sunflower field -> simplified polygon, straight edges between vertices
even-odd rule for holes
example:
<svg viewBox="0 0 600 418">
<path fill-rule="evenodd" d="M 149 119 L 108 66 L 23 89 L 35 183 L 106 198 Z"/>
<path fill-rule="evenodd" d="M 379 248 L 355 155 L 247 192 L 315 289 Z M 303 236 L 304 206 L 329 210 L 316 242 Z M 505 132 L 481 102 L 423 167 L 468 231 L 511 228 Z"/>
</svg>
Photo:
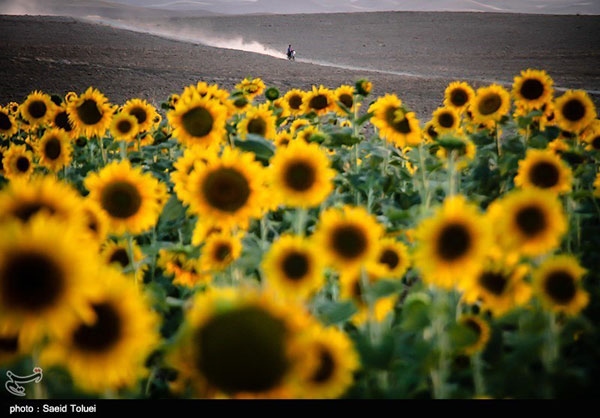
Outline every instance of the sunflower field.
<svg viewBox="0 0 600 418">
<path fill-rule="evenodd" d="M 597 396 L 600 373 L 600 173 L 600 125 L 593 102 L 584 90 L 558 91 L 546 71 L 529 69 L 516 76 L 511 90 L 495 83 L 475 90 L 466 82 L 454 81 L 440 95 L 440 106 L 425 124 L 394 93 L 372 98 L 370 81 L 362 79 L 334 90 L 320 86 L 308 91 L 294 89 L 282 94 L 258 78 L 246 78 L 231 91 L 199 81 L 157 107 L 139 98 L 115 106 L 97 89 L 60 96 L 34 91 L 22 102 L 0 106 L 0 374 L 28 375 L 35 366 L 44 368 L 43 381 L 27 388 L 31 398 L 557 398 Z"/>
</svg>

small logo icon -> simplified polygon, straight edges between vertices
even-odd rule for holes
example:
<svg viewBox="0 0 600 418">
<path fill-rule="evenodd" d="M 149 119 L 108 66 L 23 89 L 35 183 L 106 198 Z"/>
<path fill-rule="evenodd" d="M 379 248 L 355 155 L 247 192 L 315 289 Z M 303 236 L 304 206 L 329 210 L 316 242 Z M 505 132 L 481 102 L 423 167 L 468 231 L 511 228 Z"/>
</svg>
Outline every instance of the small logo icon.
<svg viewBox="0 0 600 418">
<path fill-rule="evenodd" d="M 6 373 L 9 379 L 5 384 L 5 387 L 9 393 L 18 396 L 24 396 L 26 395 L 24 387 L 19 384 L 29 383 L 33 382 L 38 383 L 42 380 L 43 376 L 43 371 L 41 367 L 37 367 L 33 369 L 33 374 L 26 376 L 19 376 L 10 371 Z"/>
</svg>

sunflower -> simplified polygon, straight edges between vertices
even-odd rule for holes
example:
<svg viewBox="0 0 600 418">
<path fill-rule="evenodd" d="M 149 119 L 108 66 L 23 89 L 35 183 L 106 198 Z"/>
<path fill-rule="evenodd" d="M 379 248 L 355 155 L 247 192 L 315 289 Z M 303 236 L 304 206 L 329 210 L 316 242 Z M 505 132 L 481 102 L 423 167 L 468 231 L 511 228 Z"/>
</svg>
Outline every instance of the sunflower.
<svg viewBox="0 0 600 418">
<path fill-rule="evenodd" d="M 48 333 L 55 336 L 64 330 L 64 326 L 86 312 L 85 307 L 81 305 L 83 295 L 89 288 L 96 264 L 93 252 L 85 244 L 81 237 L 80 230 L 68 224 L 41 214 L 34 217 L 26 224 L 17 221 L 7 222 L 0 224 L 0 303 L 0 315 L 8 326 L 20 326 L 20 337 L 26 345 L 38 340 Z"/>
<path fill-rule="evenodd" d="M 262 93 L 266 87 L 263 81 L 259 78 L 251 79 L 246 77 L 242 82 L 236 85 L 236 89 L 240 90 L 251 100 Z"/>
<path fill-rule="evenodd" d="M 40 159 L 39 164 L 45 167 L 52 172 L 56 172 L 69 165 L 71 161 L 71 142 L 69 137 L 62 129 L 53 128 L 46 131 L 44 135 L 36 145 L 36 150 Z"/>
<path fill-rule="evenodd" d="M 48 122 L 55 106 L 49 95 L 38 91 L 29 94 L 25 102 L 20 107 L 22 117 L 32 125 L 43 125 Z"/>
<path fill-rule="evenodd" d="M 267 294 L 260 294 L 253 291 L 241 291 L 230 288 L 213 289 L 197 296 L 176 342 L 175 348 L 168 358 L 169 362 L 178 370 L 180 379 L 188 388 L 190 384 L 196 397 L 252 397 L 267 398 L 292 396 L 292 379 L 294 375 L 292 348 L 304 322 L 304 316 L 294 305 L 277 303 Z"/>
<path fill-rule="evenodd" d="M 347 111 L 353 113 L 356 105 L 354 97 L 355 90 L 353 86 L 343 85 L 334 91 L 334 96 L 336 104 L 335 109 L 338 115 L 343 117 L 347 117 L 348 115 Z M 342 109 L 338 104 L 338 102 L 342 104 L 347 110 Z"/>
<path fill-rule="evenodd" d="M 297 374 L 299 378 L 297 382 L 297 391 L 302 398 L 317 399 L 334 399 L 344 394 L 354 381 L 354 373 L 360 366 L 359 357 L 349 337 L 344 332 L 332 327 L 325 328 L 321 326 L 315 326 L 298 344 L 296 349 L 298 352 L 297 356 L 303 360 L 297 362 Z"/>
<path fill-rule="evenodd" d="M 18 145 L 12 144 L 4 154 L 3 162 L 4 172 L 5 170 L 4 176 L 9 179 L 14 180 L 12 179 L 23 178 L 28 179 L 31 175 L 34 169 L 33 153 L 27 150 L 26 145 Z"/>
<path fill-rule="evenodd" d="M 140 131 L 136 116 L 123 112 L 121 112 L 115 115 L 114 114 L 110 127 L 110 132 L 112 136 L 115 141 L 120 141 L 133 142 Z"/>
<path fill-rule="evenodd" d="M 369 81 L 365 79 L 360 79 L 355 83 L 355 87 L 358 94 L 365 97 L 369 95 L 372 89 L 372 83 Z"/>
<path fill-rule="evenodd" d="M 222 271 L 239 258 L 242 250 L 241 240 L 239 236 L 228 233 L 221 232 L 221 233 L 212 234 L 206 238 L 202 251 L 200 262 L 203 271 Z"/>
<path fill-rule="evenodd" d="M 277 134 L 274 140 L 275 145 L 278 147 L 286 147 L 289 143 L 293 141 L 293 136 L 289 131 L 285 130 L 278 133 Z"/>
<path fill-rule="evenodd" d="M 529 111 L 534 110 L 541 109 L 543 105 L 552 101 L 553 89 L 553 81 L 545 71 L 529 69 L 525 71 L 521 71 L 521 75 L 514 78 L 512 93 L 514 100 Z"/>
<path fill-rule="evenodd" d="M 319 88 L 313 86 L 311 91 L 305 93 L 305 94 L 302 106 L 302 113 L 307 114 L 313 112 L 320 116 L 334 110 L 336 106 L 334 93 L 321 85 Z"/>
<path fill-rule="evenodd" d="M 313 135 L 317 135 L 321 133 L 320 132 L 316 126 L 308 125 L 303 128 L 303 129 L 295 131 L 295 139 L 299 140 L 306 143 L 310 142 Z"/>
<path fill-rule="evenodd" d="M 24 223 L 29 222 L 32 217 L 39 213 L 44 213 L 48 216 L 65 221 L 73 225 L 79 222 L 81 206 L 81 198 L 78 192 L 66 183 L 57 180 L 50 176 L 45 177 L 34 177 L 30 180 L 22 178 L 11 181 L 0 193 L 0 223 L 9 220 L 17 220 Z"/>
<path fill-rule="evenodd" d="M 281 118 L 286 118 L 290 116 L 291 115 L 287 102 L 282 98 L 284 97 L 281 97 L 271 103 L 271 108 L 273 112 L 273 113 L 278 119 Z"/>
<path fill-rule="evenodd" d="M 586 149 L 592 151 L 600 151 L 600 122 L 596 119 L 584 132 L 581 137 L 585 142 L 587 144 Z"/>
<path fill-rule="evenodd" d="M 487 216 L 494 227 L 497 240 L 504 248 L 519 252 L 524 255 L 533 256 L 545 254 L 559 245 L 562 237 L 567 230 L 567 223 L 564 211 L 557 197 L 553 192 L 536 189 L 527 189 L 519 191 L 513 191 L 501 199 L 492 203 L 488 208 Z"/>
<path fill-rule="evenodd" d="M 102 248 L 100 256 L 106 265 L 113 267 L 118 271 L 126 274 L 130 277 L 134 277 L 135 273 L 134 267 L 131 263 L 129 244 L 128 244 L 127 240 L 121 240 L 119 241 L 109 241 L 105 242 Z M 133 256 L 133 261 L 139 269 L 145 270 L 144 266 L 140 267 L 140 263 L 144 260 L 144 255 L 137 243 L 133 242 L 132 244 Z"/>
<path fill-rule="evenodd" d="M 454 109 L 460 113 L 465 112 L 475 95 L 475 94 L 472 88 L 468 83 L 456 81 L 449 84 L 446 89 L 444 95 L 444 106 Z"/>
<path fill-rule="evenodd" d="M 216 101 L 209 98 L 197 95 L 185 100 L 180 100 L 175 106 L 174 110 L 169 111 L 167 115 L 169 122 L 173 128 L 173 135 L 182 143 L 188 146 L 201 145 L 205 147 L 215 144 L 219 144 L 226 133 L 225 127 L 227 114 L 227 109 Z"/>
<path fill-rule="evenodd" d="M 13 114 L 12 116 L 7 108 L 0 107 L 0 138 L 10 139 L 18 130 L 18 127 L 16 123 Z"/>
<path fill-rule="evenodd" d="M 283 100 L 287 103 L 287 107 L 291 115 L 295 116 L 302 115 L 303 111 L 304 98 L 306 93 L 298 89 L 294 89 L 289 91 L 283 96 Z"/>
<path fill-rule="evenodd" d="M 67 109 L 69 121 L 78 133 L 90 137 L 95 135 L 101 138 L 109 127 L 111 122 L 114 110 L 106 97 L 98 90 L 90 87 L 86 92 L 67 104 Z"/>
<path fill-rule="evenodd" d="M 145 361 L 159 342 L 157 330 L 158 320 L 145 297 L 136 289 L 135 285 L 113 270 L 100 269 L 94 277 L 98 283 L 95 290 L 86 300 L 93 314 L 93 320 L 75 322 L 66 327 L 65 334 L 50 343 L 43 351 L 40 358 L 43 364 L 53 365 L 57 364 L 65 366 L 70 373 L 76 385 L 88 392 L 103 393 L 109 390 L 132 388 L 137 381 L 146 374 Z"/>
<path fill-rule="evenodd" d="M 436 131 L 434 121 L 430 119 L 425 125 L 423 129 L 423 134 L 426 143 L 435 141 L 439 136 L 439 133 Z"/>
<path fill-rule="evenodd" d="M 368 321 L 377 322 L 383 322 L 394 309 L 398 296 L 394 295 L 379 298 L 374 301 L 371 312 L 368 304 L 365 298 L 366 289 L 364 289 L 365 281 L 363 281 L 363 274 L 369 286 L 386 276 L 387 272 L 386 268 L 380 264 L 371 262 L 361 268 L 349 269 L 342 272 L 339 279 L 340 287 L 340 299 L 353 301 L 358 310 L 352 317 L 351 320 L 355 325 L 362 325 Z"/>
<path fill-rule="evenodd" d="M 473 315 L 463 315 L 457 322 L 474 333 L 474 342 L 463 348 L 463 352 L 467 355 L 472 355 L 483 350 L 490 338 L 490 327 L 488 323 L 479 316 Z"/>
<path fill-rule="evenodd" d="M 413 112 L 407 112 L 402 106 L 401 100 L 395 95 L 388 94 L 378 100 L 370 106 L 369 111 L 373 116 L 370 122 L 379 129 L 379 134 L 383 138 L 399 147 L 404 147 L 407 145 L 417 145 L 422 141 L 421 132 L 418 121 Z"/>
<path fill-rule="evenodd" d="M 570 90 L 566 92 L 555 101 L 555 112 L 557 124 L 562 130 L 574 133 L 578 133 L 584 130 L 597 116 L 594 104 L 586 92 L 579 90 Z"/>
<path fill-rule="evenodd" d="M 323 266 L 317 249 L 310 240 L 299 236 L 284 235 L 273 244 L 265 256 L 262 265 L 265 275 L 267 285 L 281 295 L 290 299 L 304 300 L 320 289 L 324 282 Z"/>
<path fill-rule="evenodd" d="M 239 113 L 237 114 L 245 113 L 251 106 L 250 101 L 242 94 L 238 94 L 233 96 L 226 103 L 227 107 L 233 110 L 229 113 Z"/>
<path fill-rule="evenodd" d="M 76 100 L 78 97 L 78 95 L 74 92 L 70 91 L 72 92 L 68 92 L 65 96 L 65 102 L 68 103 L 69 103 Z"/>
<path fill-rule="evenodd" d="M 473 122 L 483 124 L 489 122 L 497 122 L 510 111 L 510 95 L 501 85 L 493 84 L 487 87 L 482 87 L 478 89 L 476 94 L 471 102 L 470 109 L 472 113 Z"/>
<path fill-rule="evenodd" d="M 189 287 L 193 287 L 200 283 L 209 284 L 212 280 L 212 275 L 202 272 L 199 260 L 188 258 L 187 254 L 182 252 L 163 249 L 159 250 L 159 256 L 156 265 L 163 269 L 166 276 L 174 276 L 173 284 Z"/>
<path fill-rule="evenodd" d="M 271 179 L 274 189 L 281 195 L 281 199 L 287 206 L 314 207 L 322 203 L 332 191 L 333 187 L 332 181 L 336 173 L 332 168 L 328 156 L 321 150 L 317 144 L 309 144 L 303 141 L 292 141 L 286 148 L 278 148 L 271 161 L 269 178 Z"/>
<path fill-rule="evenodd" d="M 402 278 L 410 265 L 410 258 L 408 252 L 408 248 L 403 243 L 392 238 L 384 238 L 379 243 L 379 247 L 377 259 L 377 263 L 383 266 L 386 270 L 385 276 L 392 278 Z"/>
<path fill-rule="evenodd" d="M 66 104 L 61 106 L 57 106 L 51 118 L 51 126 L 61 129 L 68 135 L 70 139 L 77 139 L 78 133 L 74 128 L 72 124 L 69 120 Z"/>
<path fill-rule="evenodd" d="M 490 227 L 474 205 L 469 204 L 462 195 L 446 198 L 442 207 L 437 210 L 434 217 L 421 222 L 415 234 L 418 244 L 414 257 L 415 264 L 420 270 L 426 283 L 448 289 L 457 286 L 461 286 L 463 282 L 475 276 L 480 270 L 487 251 L 491 243 L 490 238 Z"/>
<path fill-rule="evenodd" d="M 557 193 L 568 193 L 571 189 L 572 176 L 571 169 L 563 162 L 560 157 L 551 150 L 541 150 L 529 149 L 524 160 L 519 161 L 519 169 L 514 181 L 516 186 L 524 188 L 535 188 L 548 190 Z"/>
<path fill-rule="evenodd" d="M 204 165 L 197 165 L 189 177 L 190 209 L 205 221 L 224 227 L 235 226 L 245 228 L 251 218 L 262 216 L 261 206 L 265 189 L 264 169 L 261 164 L 255 161 L 253 154 L 226 147 L 220 157 L 215 155 L 211 157 L 208 163 Z"/>
<path fill-rule="evenodd" d="M 240 230 L 235 225 L 231 228 L 225 228 L 219 225 L 207 222 L 199 218 L 196 223 L 192 236 L 192 245 L 199 246 L 203 244 L 208 237 L 214 234 L 221 233 L 229 232 L 230 233 L 235 229 Z"/>
<path fill-rule="evenodd" d="M 84 199 L 81 209 L 82 217 L 84 226 L 84 230 L 88 233 L 90 240 L 98 245 L 104 242 L 107 236 L 109 223 L 107 216 L 98 203 L 88 198 Z"/>
<path fill-rule="evenodd" d="M 155 108 L 145 100 L 137 99 L 133 99 L 126 102 L 122 109 L 122 113 L 131 115 L 135 117 L 140 132 L 150 131 L 153 126 L 158 115 Z"/>
<path fill-rule="evenodd" d="M 350 269 L 355 269 L 375 259 L 378 250 L 377 245 L 383 231 L 381 225 L 377 223 L 376 219 L 362 207 L 353 207 L 347 205 L 341 209 L 331 208 L 321 213 L 317 231 L 315 237 L 318 247 L 328 262 L 342 271 Z"/>
<path fill-rule="evenodd" d="M 89 198 L 97 202 L 108 217 L 111 231 L 117 234 L 121 234 L 127 231 L 133 234 L 138 234 L 154 226 L 160 213 L 161 207 L 157 194 L 160 186 L 158 181 L 148 173 L 142 173 L 140 167 L 132 167 L 128 159 L 120 162 L 113 162 L 106 166 L 98 173 L 91 173 L 85 180 L 84 185 L 90 192 Z"/>
<path fill-rule="evenodd" d="M 531 287 L 525 282 L 524 278 L 528 272 L 528 267 L 524 265 L 511 265 L 507 263 L 494 262 L 490 261 L 486 265 L 475 277 L 474 280 L 465 286 L 464 300 L 468 303 L 474 303 L 481 301 L 484 308 L 489 309 L 494 315 L 499 316 L 503 315 L 515 307 L 523 305 L 529 301 L 531 297 Z"/>
<path fill-rule="evenodd" d="M 534 282 L 536 293 L 542 300 L 545 306 L 552 311 L 564 313 L 568 315 L 576 315 L 586 306 L 589 300 L 589 296 L 582 287 L 581 280 L 586 271 L 582 268 L 574 257 L 569 255 L 558 255 L 546 260 L 534 273 Z"/>
<path fill-rule="evenodd" d="M 433 119 L 432 119 L 435 130 L 438 134 L 444 134 L 453 132 L 459 127 L 460 123 L 460 117 L 457 111 L 450 107 L 439 107 L 433 114 Z"/>
<path fill-rule="evenodd" d="M 274 139 L 276 132 L 275 124 L 276 119 L 271 110 L 270 111 L 267 103 L 260 106 L 252 108 L 246 112 L 245 118 L 240 121 L 237 127 L 238 135 L 245 140 L 248 134 L 252 134 L 260 136 L 266 139 Z"/>
</svg>

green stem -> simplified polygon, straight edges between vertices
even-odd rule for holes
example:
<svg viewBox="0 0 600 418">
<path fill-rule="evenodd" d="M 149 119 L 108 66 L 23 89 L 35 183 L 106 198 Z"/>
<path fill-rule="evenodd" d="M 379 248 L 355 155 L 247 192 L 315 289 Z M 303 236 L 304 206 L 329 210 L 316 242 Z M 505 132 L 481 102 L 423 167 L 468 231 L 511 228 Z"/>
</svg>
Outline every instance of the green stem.
<svg viewBox="0 0 600 418">
<path fill-rule="evenodd" d="M 436 289 L 434 297 L 434 319 L 432 324 L 436 342 L 438 347 L 439 356 L 437 366 L 431 373 L 433 388 L 433 394 L 436 399 L 445 399 L 449 397 L 447 385 L 446 383 L 448 379 L 450 371 L 450 343 L 448 335 L 446 331 L 448 321 L 447 314 L 448 296 L 447 292 L 441 289 Z"/>
<path fill-rule="evenodd" d="M 448 196 L 454 196 L 456 193 L 456 164 L 455 157 L 456 159 L 455 151 L 451 150 L 449 154 L 448 161 Z"/>
<path fill-rule="evenodd" d="M 106 164 L 106 156 L 104 147 L 103 143 L 103 139 L 102 137 L 98 137 L 99 147 L 100 145 L 101 154 L 103 165 L 104 167 Z"/>
<path fill-rule="evenodd" d="M 301 207 L 297 207 L 295 211 L 295 218 L 294 231 L 296 235 L 298 235 L 303 236 L 305 232 L 307 213 L 307 209 Z"/>
<path fill-rule="evenodd" d="M 130 263 L 134 270 L 134 281 L 136 285 L 136 287 L 139 286 L 138 279 L 138 267 L 135 261 L 134 256 L 133 236 L 129 233 L 127 233 L 128 254 Z"/>
<path fill-rule="evenodd" d="M 429 186 L 428 182 L 426 178 L 426 171 L 425 158 L 423 152 L 423 147 L 420 143 L 418 147 L 419 157 L 419 169 L 421 173 L 422 186 L 423 192 L 422 201 L 425 206 L 426 211 L 429 206 Z"/>
<path fill-rule="evenodd" d="M 481 356 L 481 352 L 477 352 L 477 353 L 473 355 L 471 359 L 475 392 L 475 397 L 481 397 L 486 395 L 485 379 L 483 373 L 483 362 Z"/>
</svg>

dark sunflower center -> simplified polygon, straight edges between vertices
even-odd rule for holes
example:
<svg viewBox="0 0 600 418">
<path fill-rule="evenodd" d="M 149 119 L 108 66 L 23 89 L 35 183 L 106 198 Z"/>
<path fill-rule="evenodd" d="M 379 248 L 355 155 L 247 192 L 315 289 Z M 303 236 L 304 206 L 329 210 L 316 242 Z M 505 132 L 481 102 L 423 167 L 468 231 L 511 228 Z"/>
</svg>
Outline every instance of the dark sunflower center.
<svg viewBox="0 0 600 418">
<path fill-rule="evenodd" d="M 0 285 L 3 289 L 0 293 L 5 305 L 21 310 L 40 312 L 49 307 L 53 306 L 61 297 L 65 289 L 65 278 L 62 268 L 53 260 L 44 254 L 31 251 L 25 251 L 11 256 L 0 271 Z"/>
<path fill-rule="evenodd" d="M 12 125 L 10 118 L 5 113 L 1 112 L 0 113 L 0 130 L 7 131 L 10 129 L 11 129 Z"/>
<path fill-rule="evenodd" d="M 26 202 L 18 206 L 14 209 L 12 215 L 24 222 L 27 222 L 32 216 L 36 214 L 41 210 L 45 210 L 51 215 L 56 214 L 56 209 L 45 202 L 37 201 L 31 202 Z"/>
<path fill-rule="evenodd" d="M 55 116 L 54 121 L 55 125 L 59 128 L 63 129 L 67 132 L 71 132 L 73 128 L 71 124 L 68 119 L 68 115 L 66 111 L 62 111 Z"/>
<path fill-rule="evenodd" d="M 264 119 L 259 117 L 253 119 L 249 121 L 247 127 L 248 133 L 253 134 L 259 135 L 264 137 L 266 133 L 267 125 Z"/>
<path fill-rule="evenodd" d="M 528 79 L 523 82 L 521 87 L 520 92 L 523 97 L 528 100 L 535 100 L 542 96 L 544 92 L 544 86 L 539 80 L 535 79 Z"/>
<path fill-rule="evenodd" d="M 41 118 L 45 116 L 47 111 L 47 107 L 45 103 L 42 101 L 34 101 L 29 104 L 28 109 L 29 114 L 34 118 L 37 119 Z"/>
<path fill-rule="evenodd" d="M 197 334 L 198 353 L 197 362 L 199 369 L 211 385 L 227 393 L 248 392 L 252 393 L 261 392 L 277 387 L 287 371 L 289 365 L 286 357 L 285 346 L 286 331 L 284 323 L 259 307 L 246 307 L 215 316 L 202 327 Z"/>
<path fill-rule="evenodd" d="M 596 136 L 591 142 L 592 148 L 596 150 L 600 150 L 600 135 L 598 136 Z"/>
<path fill-rule="evenodd" d="M 251 191 L 249 183 L 245 176 L 235 169 L 229 168 L 220 168 L 207 175 L 202 186 L 202 191 L 205 198 L 211 206 L 225 212 L 235 212 L 244 206 L 248 200 Z"/>
<path fill-rule="evenodd" d="M 368 243 L 364 231 L 356 226 L 351 224 L 341 225 L 333 230 L 331 238 L 331 244 L 334 251 L 341 257 L 348 260 L 351 260 L 362 256 L 367 249 Z"/>
<path fill-rule="evenodd" d="M 529 174 L 531 182 L 536 186 L 542 188 L 549 188 L 553 187 L 558 183 L 559 179 L 559 171 L 555 164 L 548 162 L 543 161 L 536 164 L 531 167 Z"/>
<path fill-rule="evenodd" d="M 433 126 L 434 125 L 430 125 L 427 130 L 427 132 L 432 139 L 434 139 L 439 135 Z"/>
<path fill-rule="evenodd" d="M 479 103 L 478 108 L 479 113 L 485 116 L 490 115 L 498 111 L 502 104 L 502 99 L 498 94 L 494 93 L 490 93 L 483 98 Z"/>
<path fill-rule="evenodd" d="M 581 120 L 585 115 L 586 110 L 584 104 L 580 100 L 576 99 L 570 99 L 563 107 L 562 112 L 565 118 L 570 121 L 575 122 Z"/>
<path fill-rule="evenodd" d="M 19 347 L 18 340 L 18 336 L 13 336 L 15 337 L 0 337 L 0 355 L 5 354 L 14 354 L 18 352 Z"/>
<path fill-rule="evenodd" d="M 16 163 L 16 167 L 18 171 L 23 172 L 23 173 L 28 171 L 31 165 L 29 159 L 26 157 L 22 156 L 17 159 Z"/>
<path fill-rule="evenodd" d="M 380 257 L 379 262 L 386 265 L 392 270 L 397 267 L 400 262 L 400 258 L 396 251 L 395 251 L 391 249 L 388 249 L 384 250 Z"/>
<path fill-rule="evenodd" d="M 90 325 L 83 324 L 78 327 L 73 334 L 73 341 L 75 346 L 82 351 L 95 352 L 103 352 L 112 348 L 121 338 L 123 325 L 122 320 L 118 312 L 112 304 L 105 302 L 103 303 L 93 304 L 92 307 L 96 315 L 96 321 Z"/>
<path fill-rule="evenodd" d="M 476 321 L 470 318 L 467 318 L 463 323 L 466 327 L 470 329 L 479 337 L 482 331 L 480 324 Z"/>
<path fill-rule="evenodd" d="M 203 137 L 207 135 L 212 131 L 214 120 L 210 112 L 203 107 L 196 107 L 185 113 L 182 117 L 183 126 L 186 132 L 192 136 L 197 137 Z"/>
<path fill-rule="evenodd" d="M 117 124 L 117 130 L 122 134 L 127 134 L 131 131 L 132 127 L 131 121 L 123 120 Z"/>
<path fill-rule="evenodd" d="M 314 383 L 321 384 L 326 382 L 333 376 L 335 369 L 336 364 L 334 358 L 330 352 L 330 351 L 322 347 L 319 354 L 319 366 L 311 378 Z"/>
<path fill-rule="evenodd" d="M 338 99 L 346 108 L 351 109 L 353 105 L 353 99 L 352 95 L 348 94 L 341 94 L 338 98 Z"/>
<path fill-rule="evenodd" d="M 117 248 L 111 255 L 110 260 L 109 258 L 109 263 L 118 263 L 120 264 L 122 268 L 125 268 L 129 265 L 130 261 L 129 256 L 127 252 L 124 248 Z"/>
<path fill-rule="evenodd" d="M 231 250 L 231 246 L 227 243 L 222 243 L 218 245 L 217 245 L 214 252 L 214 256 L 217 261 L 222 262 L 226 260 L 230 255 L 232 251 Z"/>
<path fill-rule="evenodd" d="M 100 197 L 102 207 L 108 212 L 111 217 L 119 218 L 123 219 L 128 218 L 136 214 L 140 208 L 142 203 L 142 197 L 136 187 L 131 183 L 124 181 L 117 181 L 107 185 L 102 191 Z"/>
<path fill-rule="evenodd" d="M 144 108 L 138 107 L 133 107 L 129 112 L 129 114 L 134 116 L 139 124 L 142 124 L 147 120 L 148 116 Z"/>
<path fill-rule="evenodd" d="M 287 186 L 296 191 L 300 191 L 301 192 L 309 190 L 314 184 L 316 179 L 316 175 L 314 167 L 309 163 L 305 161 L 296 161 L 289 164 L 285 170 L 284 179 Z"/>
<path fill-rule="evenodd" d="M 61 154 L 61 143 L 57 138 L 53 137 L 52 136 L 45 144 L 44 148 L 44 152 L 45 156 L 51 160 L 56 160 Z"/>
<path fill-rule="evenodd" d="M 451 92 L 450 97 L 450 101 L 453 105 L 457 107 L 461 107 L 465 105 L 467 103 L 468 99 L 468 95 L 466 91 L 462 89 L 455 89 Z"/>
<path fill-rule="evenodd" d="M 456 223 L 452 223 L 445 226 L 439 234 L 437 245 L 437 252 L 441 258 L 447 261 L 454 261 L 461 258 L 467 254 L 472 245 L 472 238 L 469 230 L 462 224 Z"/>
<path fill-rule="evenodd" d="M 455 120 L 454 116 L 450 113 L 443 113 L 439 115 L 438 120 L 439 123 L 442 127 L 446 128 L 450 128 L 454 125 L 455 121 Z"/>
<path fill-rule="evenodd" d="M 235 107 L 239 109 L 243 109 L 248 103 L 248 101 L 247 99 L 243 97 L 238 97 L 233 103 Z"/>
<path fill-rule="evenodd" d="M 302 97 L 298 95 L 295 95 L 291 96 L 288 102 L 290 107 L 291 108 L 295 110 L 299 110 L 302 104 Z"/>
<path fill-rule="evenodd" d="M 575 279 L 569 272 L 561 270 L 550 272 L 545 281 L 545 292 L 551 297 L 553 301 L 559 304 L 567 304 L 572 301 L 576 293 Z"/>
<path fill-rule="evenodd" d="M 309 107 L 316 110 L 321 110 L 326 108 L 329 104 L 328 97 L 322 94 L 318 94 L 311 98 L 309 102 Z"/>
<path fill-rule="evenodd" d="M 94 125 L 98 123 L 102 119 L 102 115 L 95 100 L 87 99 L 76 109 L 78 117 L 85 125 Z"/>
<path fill-rule="evenodd" d="M 405 134 L 409 134 L 411 131 L 410 125 L 407 118 L 405 117 L 400 120 L 397 119 L 396 115 L 396 111 L 400 109 L 393 107 L 389 107 L 386 112 L 386 118 L 387 122 L 392 128 L 398 132 Z"/>
<path fill-rule="evenodd" d="M 482 273 L 479 277 L 479 284 L 488 291 L 493 294 L 498 296 L 502 295 L 508 283 L 508 279 L 505 275 L 495 272 L 488 271 Z"/>
<path fill-rule="evenodd" d="M 308 273 L 309 269 L 309 261 L 307 255 L 304 253 L 294 251 L 287 254 L 284 258 L 282 262 L 282 269 L 286 276 L 286 278 L 290 279 L 294 281 L 302 279 Z"/>
<path fill-rule="evenodd" d="M 543 211 L 539 207 L 531 205 L 521 208 L 516 215 L 516 223 L 521 232 L 528 237 L 534 237 L 546 229 L 546 219 Z"/>
</svg>

